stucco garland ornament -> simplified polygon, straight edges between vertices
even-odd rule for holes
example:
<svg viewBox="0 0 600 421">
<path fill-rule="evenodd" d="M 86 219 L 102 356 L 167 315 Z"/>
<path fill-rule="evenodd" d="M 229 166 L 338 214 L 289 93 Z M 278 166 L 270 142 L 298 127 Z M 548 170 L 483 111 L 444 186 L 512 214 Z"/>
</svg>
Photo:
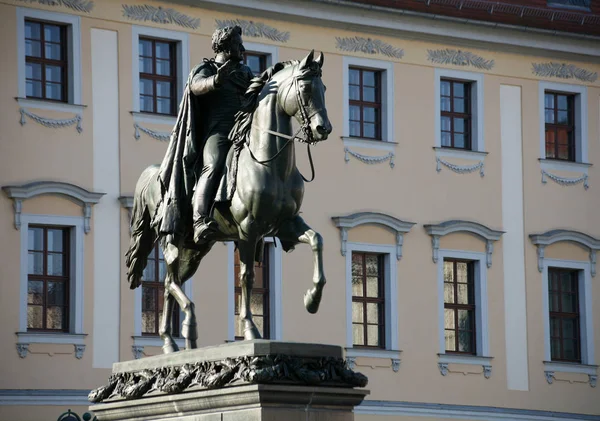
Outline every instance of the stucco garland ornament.
<svg viewBox="0 0 600 421">
<path fill-rule="evenodd" d="M 395 164 L 394 161 L 395 156 L 393 152 L 389 152 L 388 154 L 381 156 L 373 156 L 363 155 L 353 151 L 347 147 L 344 149 L 345 153 L 345 161 L 347 164 L 350 160 L 349 155 L 366 164 L 376 164 L 384 162 L 388 160 L 390 161 L 390 167 L 394 168 Z"/>
<path fill-rule="evenodd" d="M 550 179 L 558 184 L 565 186 L 569 186 L 578 184 L 582 182 L 585 190 L 589 189 L 588 179 L 588 175 L 584 173 L 581 177 L 573 178 L 561 177 L 550 173 L 544 170 L 541 170 L 542 176 L 542 183 L 545 184 L 547 183 L 546 177 L 550 178 Z"/>
<path fill-rule="evenodd" d="M 64 6 L 71 9 L 76 11 L 88 13 L 92 10 L 94 6 L 94 2 L 91 0 L 19 0 L 25 2 L 32 3 L 36 2 L 43 5 L 54 6 Z"/>
<path fill-rule="evenodd" d="M 488 60 L 476 54 L 466 51 L 450 49 L 440 49 L 438 50 L 427 50 L 428 54 L 428 60 L 434 63 L 455 65 L 460 66 L 471 66 L 479 69 L 490 70 L 494 67 L 495 61 L 492 59 Z"/>
<path fill-rule="evenodd" d="M 441 165 L 443 165 L 451 170 L 456 173 L 461 174 L 470 173 L 479 170 L 481 178 L 486 174 L 484 172 L 484 164 L 482 160 L 476 164 L 469 166 L 462 166 L 450 163 L 440 158 L 436 158 L 437 165 L 436 170 L 438 173 L 441 172 Z"/>
<path fill-rule="evenodd" d="M 136 123 L 134 123 L 135 132 L 134 136 L 137 141 L 141 137 L 139 132 L 141 131 L 151 137 L 160 141 L 164 142 L 169 141 L 171 133 L 165 132 L 156 131 L 146 128 L 145 128 Z"/>
<path fill-rule="evenodd" d="M 150 21 L 162 24 L 174 24 L 185 28 L 196 29 L 200 26 L 200 18 L 194 18 L 170 8 L 157 7 L 148 5 L 122 5 L 123 11 L 123 16 L 131 20 L 142 21 Z"/>
<path fill-rule="evenodd" d="M 383 41 L 377 39 L 365 38 L 356 36 L 358 37 L 336 37 L 336 48 L 342 51 L 357 52 L 374 55 L 375 54 L 381 54 L 392 58 L 401 59 L 404 55 L 404 50 L 393 46 Z"/>
<path fill-rule="evenodd" d="M 572 79 L 572 78 L 587 82 L 595 82 L 598 77 L 598 73 L 596 72 L 589 71 L 571 64 L 550 62 L 548 63 L 532 63 L 532 73 L 538 76 L 547 77 L 553 77 L 565 79 Z"/>
<path fill-rule="evenodd" d="M 290 39 L 290 32 L 288 31 L 283 32 L 275 28 L 260 22 L 256 22 L 249 20 L 236 19 L 234 20 L 216 20 L 216 26 L 219 28 L 238 26 L 242 28 L 244 36 L 248 36 L 257 38 L 262 37 L 278 42 L 285 43 Z"/>
<path fill-rule="evenodd" d="M 89 392 L 88 399 L 95 404 L 107 400 L 134 399 L 160 392 L 167 394 L 177 394 L 192 388 L 214 389 L 237 384 L 302 384 L 314 386 L 323 385 L 342 387 L 365 387 L 368 381 L 367 377 L 351 370 L 342 358 L 304 358 L 281 355 L 267 355 L 230 358 L 218 361 L 207 361 L 189 364 L 113 374 L 109 379 L 109 384 Z"/>
<path fill-rule="evenodd" d="M 68 127 L 77 124 L 76 129 L 80 134 L 83 130 L 81 124 L 82 117 L 78 114 L 72 118 L 68 119 L 56 119 L 46 118 L 33 113 L 24 108 L 20 108 L 19 112 L 21 116 L 20 123 L 22 126 L 26 124 L 26 120 L 25 116 L 29 117 L 36 122 L 46 127 L 51 128 L 57 128 Z"/>
</svg>

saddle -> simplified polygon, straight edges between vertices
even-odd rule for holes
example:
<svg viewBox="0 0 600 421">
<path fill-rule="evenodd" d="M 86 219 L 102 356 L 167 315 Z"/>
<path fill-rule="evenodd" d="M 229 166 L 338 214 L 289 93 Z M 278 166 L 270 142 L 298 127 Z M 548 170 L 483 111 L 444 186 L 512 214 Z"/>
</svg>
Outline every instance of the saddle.
<svg viewBox="0 0 600 421">
<path fill-rule="evenodd" d="M 215 198 L 215 203 L 226 202 L 231 201 L 236 189 L 236 181 L 240 151 L 244 146 L 244 142 L 233 144 L 228 153 L 223 171 Z"/>
</svg>

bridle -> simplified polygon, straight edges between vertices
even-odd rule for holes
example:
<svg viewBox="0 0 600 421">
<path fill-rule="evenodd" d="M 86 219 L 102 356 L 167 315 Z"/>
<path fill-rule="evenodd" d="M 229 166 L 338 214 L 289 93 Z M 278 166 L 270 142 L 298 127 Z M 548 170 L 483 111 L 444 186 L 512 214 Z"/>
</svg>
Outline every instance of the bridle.
<svg viewBox="0 0 600 421">
<path fill-rule="evenodd" d="M 287 140 L 283 147 L 272 157 L 262 161 L 257 159 L 252 152 L 248 140 L 247 145 L 248 150 L 251 157 L 256 163 L 265 164 L 273 161 L 279 157 L 288 146 L 290 144 L 297 139 L 299 142 L 307 144 L 307 151 L 311 168 L 312 175 L 310 180 L 306 179 L 301 173 L 302 178 L 306 182 L 310 182 L 314 180 L 315 174 L 310 146 L 317 143 L 310 127 L 310 122 L 312 117 L 322 111 L 322 107 L 316 110 L 309 115 L 306 109 L 307 104 L 303 99 L 299 87 L 299 81 L 304 74 L 292 75 L 293 79 L 290 85 L 290 89 L 294 88 L 297 103 L 300 115 L 301 124 L 294 134 L 290 135 L 261 127 L 257 125 L 254 127 L 261 131 Z M 312 72 L 316 72 L 314 69 Z"/>
</svg>

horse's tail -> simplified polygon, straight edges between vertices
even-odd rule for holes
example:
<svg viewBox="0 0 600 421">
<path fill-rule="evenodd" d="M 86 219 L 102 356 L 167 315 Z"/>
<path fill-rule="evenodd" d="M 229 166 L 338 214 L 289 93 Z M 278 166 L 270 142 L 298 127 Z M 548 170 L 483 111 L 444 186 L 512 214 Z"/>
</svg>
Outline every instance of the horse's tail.
<svg viewBox="0 0 600 421">
<path fill-rule="evenodd" d="M 151 226 L 151 217 L 147 202 L 145 197 L 148 192 L 148 184 L 153 178 L 150 173 L 156 174 L 156 168 L 153 166 L 145 170 L 138 181 L 136 188 L 130 224 L 131 230 L 131 236 L 129 248 L 125 256 L 127 269 L 127 277 L 130 285 L 130 289 L 135 289 L 140 285 L 143 272 L 147 264 L 148 257 L 154 246 L 156 239 L 156 234 L 154 230 Z"/>
</svg>

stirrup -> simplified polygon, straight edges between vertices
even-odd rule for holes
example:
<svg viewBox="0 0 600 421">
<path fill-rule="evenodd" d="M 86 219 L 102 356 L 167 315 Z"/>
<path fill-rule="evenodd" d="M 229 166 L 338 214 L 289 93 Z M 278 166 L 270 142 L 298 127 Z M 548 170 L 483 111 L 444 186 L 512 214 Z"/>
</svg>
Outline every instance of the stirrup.
<svg viewBox="0 0 600 421">
<path fill-rule="evenodd" d="M 218 232 L 218 223 L 213 219 L 207 216 L 206 217 L 202 217 L 198 220 L 194 222 L 194 242 L 198 243 L 206 239 L 207 235 Z"/>
</svg>

